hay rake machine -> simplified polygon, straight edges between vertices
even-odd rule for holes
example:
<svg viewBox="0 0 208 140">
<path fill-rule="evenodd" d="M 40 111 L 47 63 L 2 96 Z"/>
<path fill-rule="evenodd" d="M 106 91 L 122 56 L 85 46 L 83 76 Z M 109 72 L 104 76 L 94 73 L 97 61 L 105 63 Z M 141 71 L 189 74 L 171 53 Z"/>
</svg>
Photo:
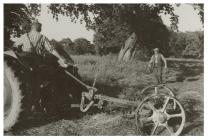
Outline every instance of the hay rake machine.
<svg viewBox="0 0 208 140">
<path fill-rule="evenodd" d="M 171 89 L 164 84 L 160 85 L 153 86 L 149 86 L 143 89 L 139 94 L 144 96 L 144 98 L 139 100 L 134 101 L 112 97 L 96 93 L 97 89 L 93 86 L 95 86 L 96 77 L 92 87 L 84 83 L 75 77 L 71 73 L 65 72 L 72 77 L 81 84 L 90 90 L 87 92 L 82 92 L 82 96 L 80 105 L 71 104 L 71 107 L 80 107 L 81 112 L 86 112 L 93 106 L 97 106 L 98 108 L 102 108 L 105 102 L 109 102 L 114 104 L 119 107 L 124 108 L 129 108 L 131 113 L 125 114 L 125 116 L 134 117 L 135 119 L 135 126 L 137 135 L 169 135 L 176 136 L 180 135 L 184 127 L 186 118 L 184 109 L 182 105 L 173 93 Z"/>
</svg>

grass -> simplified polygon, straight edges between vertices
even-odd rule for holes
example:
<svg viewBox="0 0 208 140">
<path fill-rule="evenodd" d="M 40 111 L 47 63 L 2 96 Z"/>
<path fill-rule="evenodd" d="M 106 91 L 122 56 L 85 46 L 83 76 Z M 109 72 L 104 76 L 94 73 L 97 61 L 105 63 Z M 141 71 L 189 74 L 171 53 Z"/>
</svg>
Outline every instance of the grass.
<svg viewBox="0 0 208 140">
<path fill-rule="evenodd" d="M 140 95 L 140 92 L 144 87 L 155 84 L 155 79 L 153 75 L 147 72 L 147 66 L 148 62 L 141 61 L 137 60 L 135 60 L 128 62 L 118 62 L 117 60 L 117 56 L 113 55 L 101 56 L 103 57 L 88 55 L 83 55 L 81 56 L 72 56 L 79 69 L 79 72 L 84 81 L 91 85 L 93 84 L 94 79 L 97 75 L 96 81 L 96 85 L 95 85 L 98 89 L 98 93 L 99 93 L 111 96 L 130 99 L 135 99 L 135 97 Z M 171 68 L 170 67 L 169 72 L 166 76 L 162 77 L 167 81 L 172 82 L 170 81 L 175 82 L 177 79 L 177 77 L 180 77 L 179 72 Z"/>
<path fill-rule="evenodd" d="M 89 83 L 87 84 L 92 85 L 94 79 L 97 72 L 97 78 L 95 87 L 97 88 L 99 94 L 103 94 L 114 97 L 123 98 L 131 100 L 135 100 L 141 97 L 140 91 L 146 86 L 154 84 L 154 77 L 150 74 L 146 72 L 147 62 L 140 61 L 136 60 L 129 62 L 118 62 L 116 56 L 112 55 L 103 56 L 103 57 L 87 55 L 80 56 L 72 56 L 79 69 L 79 72 L 84 82 Z M 47 123 L 43 125 L 40 120 L 34 120 L 35 124 L 40 124 L 35 127 L 29 128 L 24 130 L 20 130 L 14 133 L 14 135 L 134 135 L 135 125 L 134 119 L 130 120 L 125 118 L 121 119 L 116 119 L 112 122 L 107 120 L 111 120 L 115 118 L 119 115 L 119 111 L 111 112 L 110 114 L 106 111 L 100 113 L 93 110 L 89 110 L 89 112 L 80 115 L 83 116 L 74 119 L 68 120 L 55 120 Z M 185 127 L 182 135 L 203 135 L 203 126 L 204 122 L 203 118 L 204 114 L 204 109 L 203 105 L 204 101 L 203 94 L 203 71 L 200 72 L 198 68 L 194 69 L 173 66 L 169 68 L 169 72 L 166 78 L 168 86 L 172 88 L 176 94 L 176 95 L 179 100 L 183 105 L 185 109 L 187 119 Z M 192 76 L 197 77 L 198 75 L 198 79 L 193 79 Z M 186 92 L 191 90 L 197 92 Z M 192 80 L 185 80 L 188 78 Z"/>
<path fill-rule="evenodd" d="M 96 86 L 100 92 L 99 93 L 108 95 L 132 100 L 139 99 L 140 95 L 140 91 L 145 87 L 149 85 L 153 85 L 155 81 L 153 75 L 146 72 L 147 62 L 140 61 L 136 60 L 129 62 L 118 62 L 117 57 L 112 55 L 100 57 L 96 56 L 73 56 L 73 58 L 78 65 L 82 79 L 92 85 L 96 73 L 98 73 L 97 78 Z M 177 63 L 169 67 L 169 72 L 166 76 L 167 85 L 168 85 L 174 90 L 175 94 L 184 106 L 187 116 L 187 120 L 183 135 L 203 135 L 203 105 L 204 101 L 203 94 L 203 67 L 194 65 L 189 67 L 190 66 L 186 64 L 178 65 Z M 108 130 L 109 131 L 115 132 L 114 127 L 109 129 L 105 131 L 102 128 L 102 133 L 96 133 L 102 135 L 109 134 Z M 193 81 L 185 79 L 194 79 Z M 197 79 L 193 78 L 197 76 Z M 88 134 L 91 135 L 91 133 Z"/>
<path fill-rule="evenodd" d="M 95 56 L 72 56 L 72 57 L 78 65 L 79 71 L 83 80 L 87 82 L 88 84 L 92 85 L 94 79 L 97 74 L 96 85 L 95 85 L 103 95 L 104 94 L 105 94 L 113 96 L 122 96 L 128 89 L 128 94 L 134 93 L 137 91 L 135 91 L 155 82 L 152 76 L 148 74 L 146 74 L 146 70 L 147 62 L 138 61 L 126 62 L 119 62 L 117 61 L 117 57 L 113 55 L 108 55 L 103 57 Z M 132 94 L 131 97 L 133 97 Z"/>
</svg>

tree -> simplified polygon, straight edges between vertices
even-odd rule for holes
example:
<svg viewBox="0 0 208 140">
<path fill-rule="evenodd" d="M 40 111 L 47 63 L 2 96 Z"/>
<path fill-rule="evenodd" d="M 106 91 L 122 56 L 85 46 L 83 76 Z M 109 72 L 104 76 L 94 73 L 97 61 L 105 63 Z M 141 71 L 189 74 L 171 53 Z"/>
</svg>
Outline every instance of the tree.
<svg viewBox="0 0 208 140">
<path fill-rule="evenodd" d="M 97 50 L 97 54 L 104 55 L 102 54 L 114 53 L 118 53 L 120 50 L 123 45 L 124 47 L 124 43 L 126 39 L 127 39 L 131 32 L 129 30 L 129 26 L 126 24 L 117 23 L 117 21 L 108 19 L 107 18 L 104 22 L 96 27 L 96 31 L 94 35 L 94 40 L 93 40 Z"/>
<path fill-rule="evenodd" d="M 89 53 L 94 54 L 95 53 L 94 48 L 94 46 L 90 43 L 91 42 L 84 38 L 79 38 L 75 40 L 74 43 L 74 49 L 77 54 L 84 54 Z"/>
<path fill-rule="evenodd" d="M 204 33 L 199 31 L 193 32 L 175 32 L 171 31 L 169 46 L 170 55 L 176 57 L 181 58 L 179 57 L 192 58 L 203 58 L 204 39 Z"/>
<path fill-rule="evenodd" d="M 127 61 L 134 57 L 136 50 L 144 49 L 146 47 L 149 55 L 153 48 L 156 47 L 160 48 L 162 52 L 166 52 L 166 55 L 168 55 L 168 48 L 169 36 L 169 32 L 165 25 L 164 26 L 161 22 L 155 23 L 157 22 L 150 22 L 144 26 L 140 27 L 141 26 L 136 26 L 133 30 L 128 24 L 124 24 L 120 22 L 115 21 L 112 19 L 108 19 L 103 22 L 103 23 L 96 27 L 96 32 L 94 37 L 94 41 L 95 45 L 99 48 L 104 48 L 105 53 L 109 53 L 108 49 L 109 50 L 118 53 L 119 51 L 119 56 L 118 58 L 120 61 L 123 60 Z M 137 35 L 137 34 L 142 34 L 139 39 Z M 143 30 L 140 29 L 142 28 Z"/>
<path fill-rule="evenodd" d="M 60 52 L 58 53 L 62 55 L 64 59 L 66 59 L 69 63 L 73 64 L 74 62 L 69 53 L 70 52 L 68 52 L 65 50 L 63 45 L 54 39 L 53 38 L 50 42 L 50 44 L 56 48 L 56 51 Z"/>
<path fill-rule="evenodd" d="M 69 54 L 75 54 L 76 53 L 74 49 L 74 44 L 70 38 L 65 38 L 60 41 L 59 42 L 63 47 L 64 50 Z"/>
<path fill-rule="evenodd" d="M 10 36 L 14 37 L 18 37 L 23 33 L 28 31 L 29 30 L 29 26 L 30 24 L 40 12 L 40 5 L 36 4 L 31 4 L 27 5 L 23 4 L 4 4 L 4 44 L 5 48 L 9 47 L 12 43 L 11 44 Z"/>
<path fill-rule="evenodd" d="M 198 14 L 200 17 L 202 23 L 204 24 L 204 4 L 200 3 L 196 4 L 192 4 L 192 5 L 196 11 L 197 10 L 198 10 Z"/>
<path fill-rule="evenodd" d="M 170 36 L 169 45 L 168 49 L 169 48 L 170 55 L 172 58 L 172 56 L 176 57 L 176 58 L 184 56 L 182 54 L 182 53 L 186 47 L 186 33 L 180 32 L 178 32 L 170 31 Z"/>
<path fill-rule="evenodd" d="M 186 46 L 182 54 L 183 54 L 184 57 L 191 58 L 203 58 L 204 44 L 204 33 L 202 32 L 187 32 L 186 35 L 187 33 L 186 42 Z"/>
</svg>

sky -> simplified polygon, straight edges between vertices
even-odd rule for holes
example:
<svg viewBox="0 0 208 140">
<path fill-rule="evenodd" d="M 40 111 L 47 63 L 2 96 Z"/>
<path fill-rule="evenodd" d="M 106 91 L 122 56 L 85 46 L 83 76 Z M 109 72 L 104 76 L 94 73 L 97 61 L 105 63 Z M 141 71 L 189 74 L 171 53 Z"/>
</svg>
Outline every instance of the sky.
<svg viewBox="0 0 208 140">
<path fill-rule="evenodd" d="M 84 24 L 80 24 L 79 22 L 75 23 L 71 22 L 69 17 L 59 16 L 59 21 L 57 22 L 54 18 L 53 20 L 52 14 L 48 13 L 48 11 L 46 5 L 42 5 L 41 7 L 41 11 L 40 15 L 38 19 L 42 24 L 42 33 L 48 37 L 50 39 L 54 39 L 58 41 L 59 41 L 64 38 L 68 38 L 68 37 L 73 40 L 74 40 L 81 37 L 85 38 L 91 42 L 93 42 L 93 39 L 94 31 L 90 30 L 87 30 Z M 178 28 L 179 26 L 179 31 L 185 32 L 186 31 L 199 31 L 203 30 L 203 27 L 201 23 L 200 18 L 197 14 L 197 10 L 196 12 L 191 5 L 185 4 L 183 4 L 178 7 L 175 6 L 175 12 L 179 17 L 179 21 Z M 161 15 L 161 17 L 165 25 L 170 26 L 170 19 L 169 21 L 170 16 L 168 15 Z"/>
</svg>

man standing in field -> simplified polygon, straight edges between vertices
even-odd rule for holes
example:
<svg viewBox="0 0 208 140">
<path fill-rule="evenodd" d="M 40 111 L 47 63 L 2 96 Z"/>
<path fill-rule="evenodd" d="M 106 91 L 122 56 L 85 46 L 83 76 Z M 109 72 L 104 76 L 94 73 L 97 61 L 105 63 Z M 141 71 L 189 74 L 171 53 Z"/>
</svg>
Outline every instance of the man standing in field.
<svg viewBox="0 0 208 140">
<path fill-rule="evenodd" d="M 160 51 L 158 50 L 160 49 L 156 48 L 154 50 L 154 55 L 152 55 L 151 59 L 148 66 L 149 68 L 153 68 L 153 72 L 157 82 L 157 85 L 160 84 L 164 83 L 162 81 L 163 65 L 164 66 L 166 71 L 167 67 L 167 63 L 166 60 L 162 54 L 158 52 Z"/>
</svg>

